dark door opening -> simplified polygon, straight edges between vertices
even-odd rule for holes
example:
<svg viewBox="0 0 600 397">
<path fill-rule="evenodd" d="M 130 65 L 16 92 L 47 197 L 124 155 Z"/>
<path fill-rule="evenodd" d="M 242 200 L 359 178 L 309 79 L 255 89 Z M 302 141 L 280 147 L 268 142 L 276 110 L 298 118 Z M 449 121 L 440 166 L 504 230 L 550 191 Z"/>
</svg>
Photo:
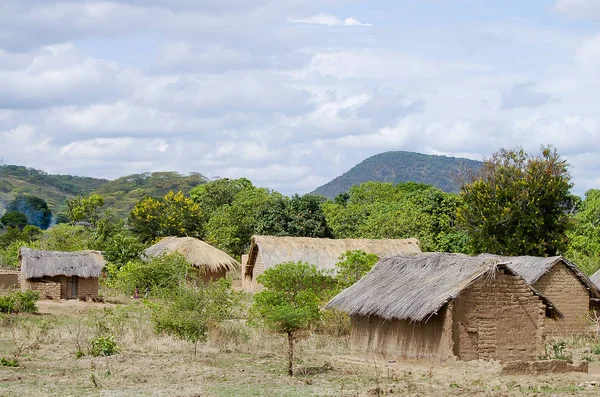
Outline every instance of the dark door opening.
<svg viewBox="0 0 600 397">
<path fill-rule="evenodd" d="M 78 292 L 77 289 L 77 283 L 78 279 L 76 275 L 72 277 L 67 277 L 66 300 L 67 299 L 77 299 Z"/>
</svg>

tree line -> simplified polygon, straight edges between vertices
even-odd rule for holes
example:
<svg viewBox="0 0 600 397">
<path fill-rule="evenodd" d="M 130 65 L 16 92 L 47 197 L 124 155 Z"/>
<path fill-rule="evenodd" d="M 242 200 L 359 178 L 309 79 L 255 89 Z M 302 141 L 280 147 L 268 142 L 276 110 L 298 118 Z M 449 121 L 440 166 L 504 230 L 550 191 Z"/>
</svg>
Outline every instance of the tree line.
<svg viewBox="0 0 600 397">
<path fill-rule="evenodd" d="M 27 244 L 42 247 L 51 246 L 62 249 L 85 248 L 102 249 L 110 261 L 122 267 L 139 249 L 167 236 L 193 236 L 204 240 L 238 258 L 247 251 L 252 234 L 340 238 L 419 238 L 423 251 L 459 252 L 473 254 L 485 252 L 507 255 L 565 256 L 574 261 L 588 274 L 600 267 L 600 190 L 589 190 L 583 199 L 571 194 L 572 183 L 567 162 L 552 147 L 542 147 L 541 152 L 531 155 L 521 149 L 501 150 L 488 158 L 480 170 L 456 175 L 461 190 L 458 194 L 448 193 L 426 184 L 369 182 L 356 186 L 332 200 L 308 194 L 288 197 L 276 191 L 254 186 L 249 179 L 221 179 L 197 185 L 187 193 L 171 191 L 160 197 L 143 197 L 133 207 L 127 219 L 120 219 L 100 195 L 80 196 L 67 200 L 67 212 L 56 220 L 69 223 L 60 227 L 61 232 L 44 231 L 50 224 L 49 212 L 41 199 L 30 196 L 20 196 L 8 206 L 7 211 L 1 219 L 5 232 L 0 238 L 0 258 L 14 253 L 14 244 Z M 81 241 L 55 243 L 51 235 L 63 233 Z"/>
</svg>

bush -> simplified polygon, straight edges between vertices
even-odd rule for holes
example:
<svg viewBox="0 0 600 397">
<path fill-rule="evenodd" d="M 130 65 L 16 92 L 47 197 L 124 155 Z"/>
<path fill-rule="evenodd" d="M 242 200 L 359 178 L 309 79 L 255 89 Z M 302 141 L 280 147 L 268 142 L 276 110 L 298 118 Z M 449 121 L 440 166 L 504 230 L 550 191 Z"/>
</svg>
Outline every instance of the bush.
<svg viewBox="0 0 600 397">
<path fill-rule="evenodd" d="M 89 355 L 94 357 L 103 356 L 110 356 L 115 354 L 119 352 L 120 350 L 112 335 L 104 335 L 93 339 L 90 343 Z M 75 355 L 80 355 L 81 353 L 79 350 Z"/>
<path fill-rule="evenodd" d="M 7 359 L 3 357 L 1 358 L 0 359 L 0 366 L 11 367 L 19 367 L 19 363 L 17 359 Z"/>
<path fill-rule="evenodd" d="M 33 313 L 37 312 L 36 302 L 41 297 L 37 291 L 17 291 L 5 296 L 0 297 L 0 312 L 5 313 Z"/>
<path fill-rule="evenodd" d="M 116 284 L 124 292 L 130 294 L 134 292 L 136 287 L 143 289 L 148 287 L 154 292 L 176 288 L 182 283 L 193 268 L 180 253 L 173 253 L 169 254 L 164 254 L 154 257 L 147 261 L 130 261 L 118 271 Z"/>
<path fill-rule="evenodd" d="M 195 287 L 187 286 L 176 288 L 165 298 L 165 302 L 161 304 L 151 304 L 152 312 L 152 319 L 157 333 L 164 332 L 195 343 L 206 340 L 209 329 L 213 328 L 224 320 L 230 318 L 240 304 L 242 294 L 231 289 L 231 281 L 227 279 L 221 279 L 212 283 Z"/>
</svg>

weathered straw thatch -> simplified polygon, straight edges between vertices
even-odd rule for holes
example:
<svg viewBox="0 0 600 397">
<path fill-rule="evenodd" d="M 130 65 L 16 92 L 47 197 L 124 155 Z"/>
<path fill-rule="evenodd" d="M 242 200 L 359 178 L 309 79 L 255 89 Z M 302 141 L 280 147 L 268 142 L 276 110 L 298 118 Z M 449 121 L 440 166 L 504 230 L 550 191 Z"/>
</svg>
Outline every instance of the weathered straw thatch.
<svg viewBox="0 0 600 397">
<path fill-rule="evenodd" d="M 83 278 L 98 278 L 105 265 L 104 259 L 100 251 L 90 251 L 92 250 L 71 252 L 47 251 L 38 250 L 22 247 L 19 254 L 20 258 L 21 270 L 26 279 L 30 279 L 46 277 L 63 276 L 71 277 L 75 276 Z"/>
<path fill-rule="evenodd" d="M 380 257 L 393 256 L 401 254 L 416 254 L 421 253 L 420 242 L 415 238 L 403 239 L 338 239 L 295 237 L 253 236 L 252 238 L 248 261 L 244 271 L 247 276 L 252 275 L 259 251 L 265 269 L 273 267 L 280 263 L 291 261 L 295 262 L 302 261 L 316 265 L 319 269 L 331 270 L 335 269 L 335 264 L 339 261 L 339 257 L 347 251 L 356 250 L 362 250 L 366 252 L 375 254 Z"/>
<path fill-rule="evenodd" d="M 508 274 L 517 275 L 505 264 L 492 258 L 472 257 L 460 254 L 438 253 L 429 253 L 411 257 L 400 256 L 381 259 L 368 274 L 352 286 L 344 290 L 328 303 L 327 308 L 335 308 L 348 313 L 352 316 L 377 316 L 387 320 L 423 321 L 434 315 L 450 301 L 456 299 L 463 290 L 480 277 L 492 277 L 498 269 L 503 268 Z M 532 287 L 533 292 L 540 297 L 551 308 L 550 302 Z"/>
<path fill-rule="evenodd" d="M 590 277 L 590 281 L 597 287 L 595 288 L 600 288 L 600 270 L 599 270 L 596 272 L 591 276 Z"/>
<path fill-rule="evenodd" d="M 592 298 L 600 298 L 600 290 L 596 284 L 575 265 L 562 256 L 546 257 L 520 256 L 509 257 L 490 254 L 481 254 L 480 257 L 494 259 L 499 261 L 508 263 L 512 269 L 525 279 L 528 284 L 535 285 L 539 279 L 550 271 L 557 263 L 564 263 L 580 281 L 589 292 Z"/>
<path fill-rule="evenodd" d="M 180 252 L 190 264 L 204 273 L 236 270 L 240 270 L 240 264 L 233 258 L 226 253 L 196 238 L 190 237 L 166 237 L 144 251 L 144 255 L 148 257 L 157 256 L 162 253 Z"/>
</svg>

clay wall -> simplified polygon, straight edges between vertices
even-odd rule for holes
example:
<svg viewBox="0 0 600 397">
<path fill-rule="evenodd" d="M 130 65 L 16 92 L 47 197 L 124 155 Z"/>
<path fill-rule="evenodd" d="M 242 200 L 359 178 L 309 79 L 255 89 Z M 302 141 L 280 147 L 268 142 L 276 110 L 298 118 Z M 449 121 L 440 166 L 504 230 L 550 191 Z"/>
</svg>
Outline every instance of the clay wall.
<svg viewBox="0 0 600 397">
<path fill-rule="evenodd" d="M 542 353 L 545 312 L 545 306 L 539 297 L 534 294 L 522 278 L 505 273 L 502 269 L 492 278 L 482 277 L 464 290 L 454 302 L 453 319 L 453 353 L 462 360 L 493 359 L 501 361 L 524 360 L 534 360 Z"/>
</svg>

